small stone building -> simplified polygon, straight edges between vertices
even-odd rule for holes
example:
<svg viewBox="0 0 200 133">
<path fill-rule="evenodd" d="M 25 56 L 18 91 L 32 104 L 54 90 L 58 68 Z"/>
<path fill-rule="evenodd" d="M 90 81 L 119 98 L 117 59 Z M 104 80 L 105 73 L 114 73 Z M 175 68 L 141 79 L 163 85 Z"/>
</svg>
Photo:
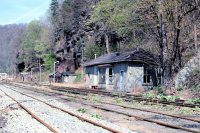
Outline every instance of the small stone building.
<svg viewBox="0 0 200 133">
<path fill-rule="evenodd" d="M 129 52 L 117 53 L 112 53 L 101 56 L 84 64 L 85 74 L 85 86 L 91 88 L 103 88 L 109 90 L 122 91 L 126 92 L 130 92 L 134 91 L 134 89 L 138 90 L 139 89 L 144 90 L 158 85 L 160 81 L 160 77 L 158 72 L 157 72 L 159 68 L 159 61 L 158 57 L 153 54 L 142 49 L 136 49 L 134 50 Z"/>
</svg>

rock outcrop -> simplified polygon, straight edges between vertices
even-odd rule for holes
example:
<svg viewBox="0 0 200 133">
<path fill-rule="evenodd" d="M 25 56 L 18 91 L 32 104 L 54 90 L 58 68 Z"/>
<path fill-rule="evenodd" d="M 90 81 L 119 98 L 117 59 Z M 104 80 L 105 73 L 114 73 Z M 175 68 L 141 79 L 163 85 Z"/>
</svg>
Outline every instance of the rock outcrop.
<svg viewBox="0 0 200 133">
<path fill-rule="evenodd" d="M 175 80 L 175 86 L 176 88 L 181 87 L 183 87 L 185 85 L 185 81 L 186 81 L 188 76 L 190 76 L 190 74 L 194 71 L 198 69 L 200 69 L 200 50 L 199 50 L 197 55 L 191 58 L 185 65 L 182 69 L 183 70 L 180 70 L 176 76 L 174 82 Z"/>
</svg>

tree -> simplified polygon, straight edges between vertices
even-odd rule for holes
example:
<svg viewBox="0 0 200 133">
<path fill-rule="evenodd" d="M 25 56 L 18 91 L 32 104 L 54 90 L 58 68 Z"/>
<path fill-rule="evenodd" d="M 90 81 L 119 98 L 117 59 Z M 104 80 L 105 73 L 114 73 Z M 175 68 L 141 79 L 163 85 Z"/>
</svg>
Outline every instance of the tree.
<svg viewBox="0 0 200 133">
<path fill-rule="evenodd" d="M 58 18 L 59 15 L 59 4 L 57 0 L 51 0 L 50 8 L 51 14 L 51 19 L 53 24 L 56 24 L 58 21 L 59 16 Z"/>
<path fill-rule="evenodd" d="M 185 29 L 182 29 L 182 25 L 183 21 L 187 19 L 187 16 L 195 13 L 199 8 L 200 2 L 197 0 L 192 0 L 190 1 L 184 0 L 133 0 L 135 1 L 125 0 L 121 1 L 119 0 L 102 0 L 98 3 L 97 3 L 91 16 L 91 22 L 102 22 L 106 29 L 111 29 L 123 38 L 128 37 L 129 41 L 132 38 L 138 38 L 140 39 L 139 43 L 140 47 L 145 44 L 151 40 L 149 47 L 159 48 L 158 52 L 160 56 L 161 66 L 163 71 L 162 75 L 163 79 L 163 83 L 166 84 L 177 71 L 179 69 L 182 67 L 182 59 L 180 34 Z"/>
</svg>

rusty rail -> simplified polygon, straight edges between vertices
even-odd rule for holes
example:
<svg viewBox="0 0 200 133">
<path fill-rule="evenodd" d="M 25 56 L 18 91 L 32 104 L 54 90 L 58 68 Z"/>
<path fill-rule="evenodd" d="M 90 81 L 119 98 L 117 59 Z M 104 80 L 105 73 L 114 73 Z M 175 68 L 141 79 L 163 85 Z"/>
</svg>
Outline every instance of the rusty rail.
<svg viewBox="0 0 200 133">
<path fill-rule="evenodd" d="M 7 94 L 5 91 L 1 90 L 3 93 L 14 101 L 22 108 L 29 114 L 38 121 L 46 127 L 51 131 L 54 133 L 58 133 L 58 131 L 57 131 L 52 127 L 37 116 L 33 113 L 27 108 L 23 105 L 20 103 L 15 99 Z"/>
<path fill-rule="evenodd" d="M 49 106 L 53 108 L 55 108 L 61 110 L 61 111 L 69 114 L 76 117 L 81 120 L 84 121 L 85 121 L 96 126 L 103 128 L 111 132 L 116 133 L 122 133 L 120 131 L 113 129 L 104 125 L 88 119 L 78 115 L 74 113 L 64 109 L 58 107 L 48 103 L 32 96 L 26 94 L 15 90 L 10 88 L 8 88 L 16 92 L 21 94 L 22 95 L 32 98 L 43 103 L 44 103 Z"/>
<path fill-rule="evenodd" d="M 184 117 L 179 116 L 165 113 L 161 112 L 155 111 L 144 109 L 133 107 L 123 105 L 115 104 L 107 102 L 100 102 L 103 104 L 108 104 L 118 106 L 125 108 L 137 110 L 148 112 L 159 114 L 168 116 L 177 118 L 182 119 L 188 120 L 200 123 L 200 120 L 190 118 Z M 64 92 L 64 94 L 59 92 L 53 92 L 55 93 L 51 92 L 47 92 L 50 93 L 57 94 L 61 94 L 66 96 L 74 98 L 80 98 L 84 100 L 88 100 L 86 98 L 78 96 L 78 97 L 77 96 L 73 96 L 69 94 L 65 94 Z M 33 91 L 34 90 L 28 89 L 29 90 Z M 22 87 L 26 89 L 28 88 Z M 36 91 L 35 89 L 34 91 Z"/>
<path fill-rule="evenodd" d="M 187 131 L 196 133 L 200 133 L 199 131 L 192 130 L 187 128 L 182 127 L 168 124 L 161 122 L 153 120 L 148 119 L 143 117 L 136 116 L 134 115 L 121 112 L 118 111 L 105 108 L 94 105 L 83 103 L 82 104 L 93 106 L 92 107 L 107 111 L 109 111 L 125 115 L 127 116 L 137 118 L 135 119 L 146 121 L 155 123 L 161 125 L 169 127 L 176 129 L 179 129 Z M 153 111 L 142 109 L 130 107 L 122 105 L 113 104 L 111 103 L 103 102 L 101 103 L 108 104 L 119 106 L 126 108 L 128 108 L 138 110 L 149 112 L 160 114 L 169 116 L 177 118 L 182 119 L 188 120 L 196 122 L 200 122 L 199 120 L 197 120 L 189 118 L 181 117 L 177 116 L 164 113 L 160 112 Z M 72 96 L 67 94 L 63 94 L 63 95 L 72 97 L 77 98 L 76 96 Z M 60 94 L 59 92 L 58 94 Z M 62 99 L 64 99 L 63 97 Z"/>
</svg>

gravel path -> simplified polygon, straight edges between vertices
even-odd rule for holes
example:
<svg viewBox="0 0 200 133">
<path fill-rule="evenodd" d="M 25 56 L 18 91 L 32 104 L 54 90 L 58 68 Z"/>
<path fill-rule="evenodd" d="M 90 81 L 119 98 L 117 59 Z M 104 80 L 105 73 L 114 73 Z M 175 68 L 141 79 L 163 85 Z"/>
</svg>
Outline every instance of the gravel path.
<svg viewBox="0 0 200 133">
<path fill-rule="evenodd" d="M 50 125 L 54 125 L 52 126 L 58 131 L 62 133 L 87 133 L 107 133 L 108 131 L 99 127 L 97 127 L 91 124 L 79 120 L 75 117 L 69 115 L 56 109 L 52 108 L 51 108 L 47 105 L 37 101 L 33 99 L 22 95 L 9 89 L 6 87 L 0 85 L 0 89 L 4 90 L 7 93 L 18 100 L 18 101 L 22 102 L 22 104 L 34 112 L 34 114 L 35 114 L 41 118 Z M 44 100 L 49 103 L 68 110 L 72 111 L 77 114 L 77 111 L 74 110 L 60 102 L 55 100 L 49 100 L 42 96 L 37 95 L 38 98 L 39 96 L 39 99 Z M 128 132 L 132 132 L 130 131 L 119 127 L 115 125 L 105 121 L 93 118 L 89 118 L 117 130 L 119 130 L 125 133 Z M 28 119 L 26 119 L 25 118 L 24 123 L 27 123 Z M 5 128 L 5 132 L 7 129 L 8 128 Z M 82 115 L 84 114 L 80 114 L 78 115 Z M 10 122 L 9 124 L 6 125 L 10 125 Z M 88 116 L 83 116 L 86 117 Z"/>
</svg>

